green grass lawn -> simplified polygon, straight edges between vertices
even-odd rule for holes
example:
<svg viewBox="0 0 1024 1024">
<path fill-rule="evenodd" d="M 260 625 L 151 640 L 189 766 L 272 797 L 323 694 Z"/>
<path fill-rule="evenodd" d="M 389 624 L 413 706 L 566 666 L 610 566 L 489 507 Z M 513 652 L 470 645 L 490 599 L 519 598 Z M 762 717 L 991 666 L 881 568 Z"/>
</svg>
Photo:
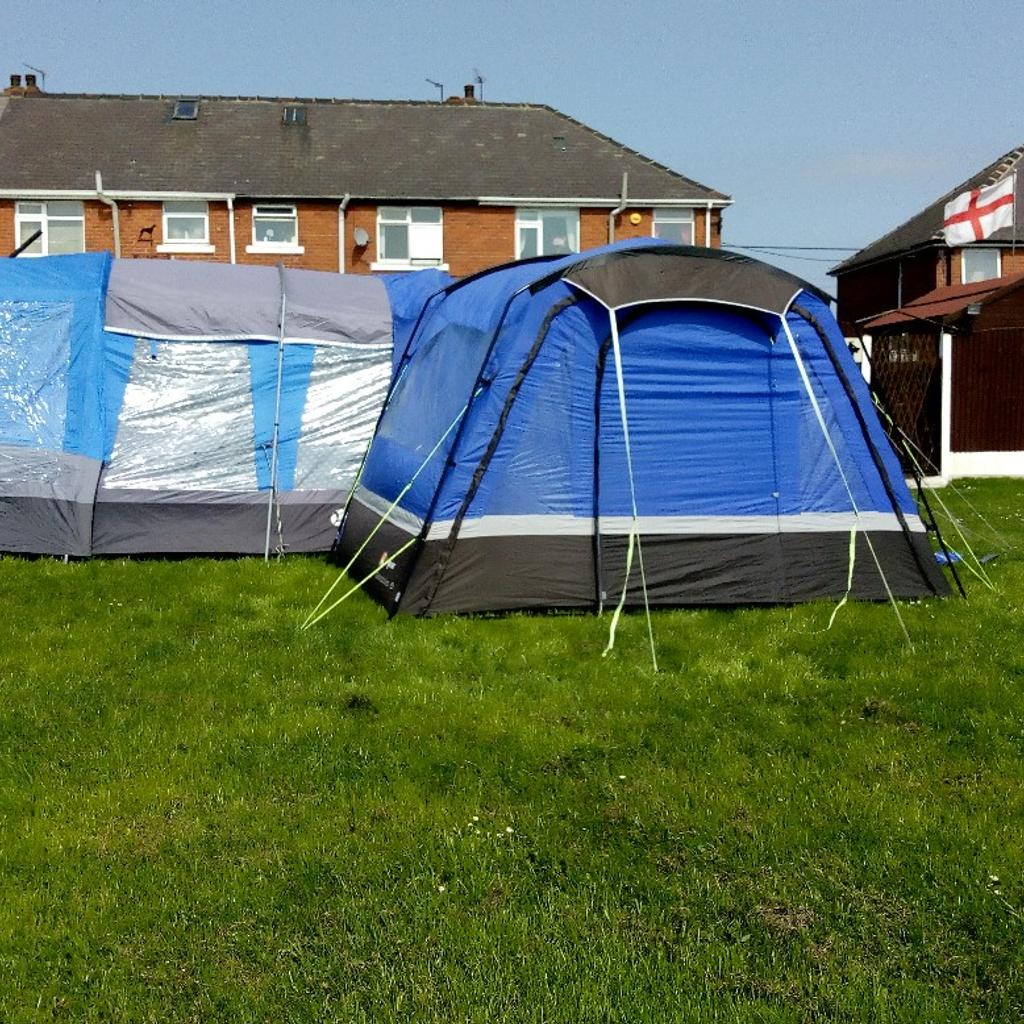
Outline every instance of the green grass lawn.
<svg viewBox="0 0 1024 1024">
<path fill-rule="evenodd" d="M 614 654 L 602 660 L 608 618 L 519 616 L 497 619 L 386 620 L 379 608 L 358 595 L 309 633 L 297 625 L 334 576 L 318 559 L 163 562 L 0 560 L 0 1021 L 487 1021 L 575 1022 L 1019 1021 L 1024 1013 L 1024 559 L 1024 482 L 967 484 L 968 497 L 1006 534 L 1012 549 L 991 567 L 997 592 L 969 583 L 971 597 L 902 605 L 915 650 L 907 648 L 890 606 L 848 605 L 825 632 L 832 606 L 655 614 L 661 673 L 651 673 L 642 615 L 624 618 Z"/>
</svg>

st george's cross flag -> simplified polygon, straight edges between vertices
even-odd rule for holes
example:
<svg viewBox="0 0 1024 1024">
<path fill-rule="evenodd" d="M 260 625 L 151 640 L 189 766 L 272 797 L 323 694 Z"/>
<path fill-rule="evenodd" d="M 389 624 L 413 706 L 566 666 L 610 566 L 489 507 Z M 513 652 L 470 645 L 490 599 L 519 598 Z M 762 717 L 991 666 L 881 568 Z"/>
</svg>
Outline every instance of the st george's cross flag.
<svg viewBox="0 0 1024 1024">
<path fill-rule="evenodd" d="M 943 231 L 946 244 L 950 246 L 961 245 L 984 240 L 1000 228 L 1012 226 L 1014 222 L 1015 173 L 986 188 L 976 189 L 963 193 L 945 205 Z"/>
</svg>

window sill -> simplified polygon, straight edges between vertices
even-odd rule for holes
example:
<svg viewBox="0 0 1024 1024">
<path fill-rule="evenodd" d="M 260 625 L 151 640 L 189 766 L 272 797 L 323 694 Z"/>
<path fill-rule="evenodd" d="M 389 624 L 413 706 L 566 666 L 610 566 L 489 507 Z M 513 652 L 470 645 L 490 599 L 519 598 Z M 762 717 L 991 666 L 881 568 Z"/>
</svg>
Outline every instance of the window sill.
<svg viewBox="0 0 1024 1024">
<path fill-rule="evenodd" d="M 306 249 L 302 246 L 286 244 L 278 244 L 258 243 L 245 246 L 245 252 L 248 254 L 280 254 L 303 255 Z"/>
<path fill-rule="evenodd" d="M 215 246 L 209 244 L 197 243 L 163 243 L 157 245 L 156 250 L 159 253 L 163 253 L 172 254 L 176 253 L 187 254 L 212 254 L 216 252 Z"/>
<path fill-rule="evenodd" d="M 415 263 L 398 261 L 390 262 L 383 262 L 379 261 L 370 263 L 370 272 L 409 272 L 428 269 L 435 269 L 445 272 L 449 272 L 449 265 L 443 262 L 435 263 Z"/>
</svg>

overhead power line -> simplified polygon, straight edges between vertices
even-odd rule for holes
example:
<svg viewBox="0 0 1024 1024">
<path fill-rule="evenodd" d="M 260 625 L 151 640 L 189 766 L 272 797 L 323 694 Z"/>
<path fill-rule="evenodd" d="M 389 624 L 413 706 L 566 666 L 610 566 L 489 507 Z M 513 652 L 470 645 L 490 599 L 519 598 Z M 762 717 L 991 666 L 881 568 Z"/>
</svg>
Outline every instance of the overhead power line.
<svg viewBox="0 0 1024 1024">
<path fill-rule="evenodd" d="M 755 245 L 735 243 L 728 243 L 728 247 L 755 249 L 791 250 L 798 251 L 845 251 L 854 252 L 859 251 L 859 247 L 835 246 L 797 246 L 778 244 Z"/>
</svg>

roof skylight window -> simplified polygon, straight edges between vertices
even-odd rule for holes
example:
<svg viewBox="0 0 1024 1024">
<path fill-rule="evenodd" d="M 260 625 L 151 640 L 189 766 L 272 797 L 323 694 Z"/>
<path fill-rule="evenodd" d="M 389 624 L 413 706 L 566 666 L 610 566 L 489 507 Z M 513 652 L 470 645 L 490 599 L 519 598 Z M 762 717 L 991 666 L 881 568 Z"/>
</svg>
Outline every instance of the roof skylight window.
<svg viewBox="0 0 1024 1024">
<path fill-rule="evenodd" d="M 305 106 L 293 105 L 287 105 L 283 108 L 282 123 L 289 125 L 304 125 L 307 123 Z"/>
<path fill-rule="evenodd" d="M 182 98 L 175 101 L 173 115 L 173 119 L 180 120 L 197 120 L 199 105 L 198 99 L 192 98 Z"/>
</svg>

